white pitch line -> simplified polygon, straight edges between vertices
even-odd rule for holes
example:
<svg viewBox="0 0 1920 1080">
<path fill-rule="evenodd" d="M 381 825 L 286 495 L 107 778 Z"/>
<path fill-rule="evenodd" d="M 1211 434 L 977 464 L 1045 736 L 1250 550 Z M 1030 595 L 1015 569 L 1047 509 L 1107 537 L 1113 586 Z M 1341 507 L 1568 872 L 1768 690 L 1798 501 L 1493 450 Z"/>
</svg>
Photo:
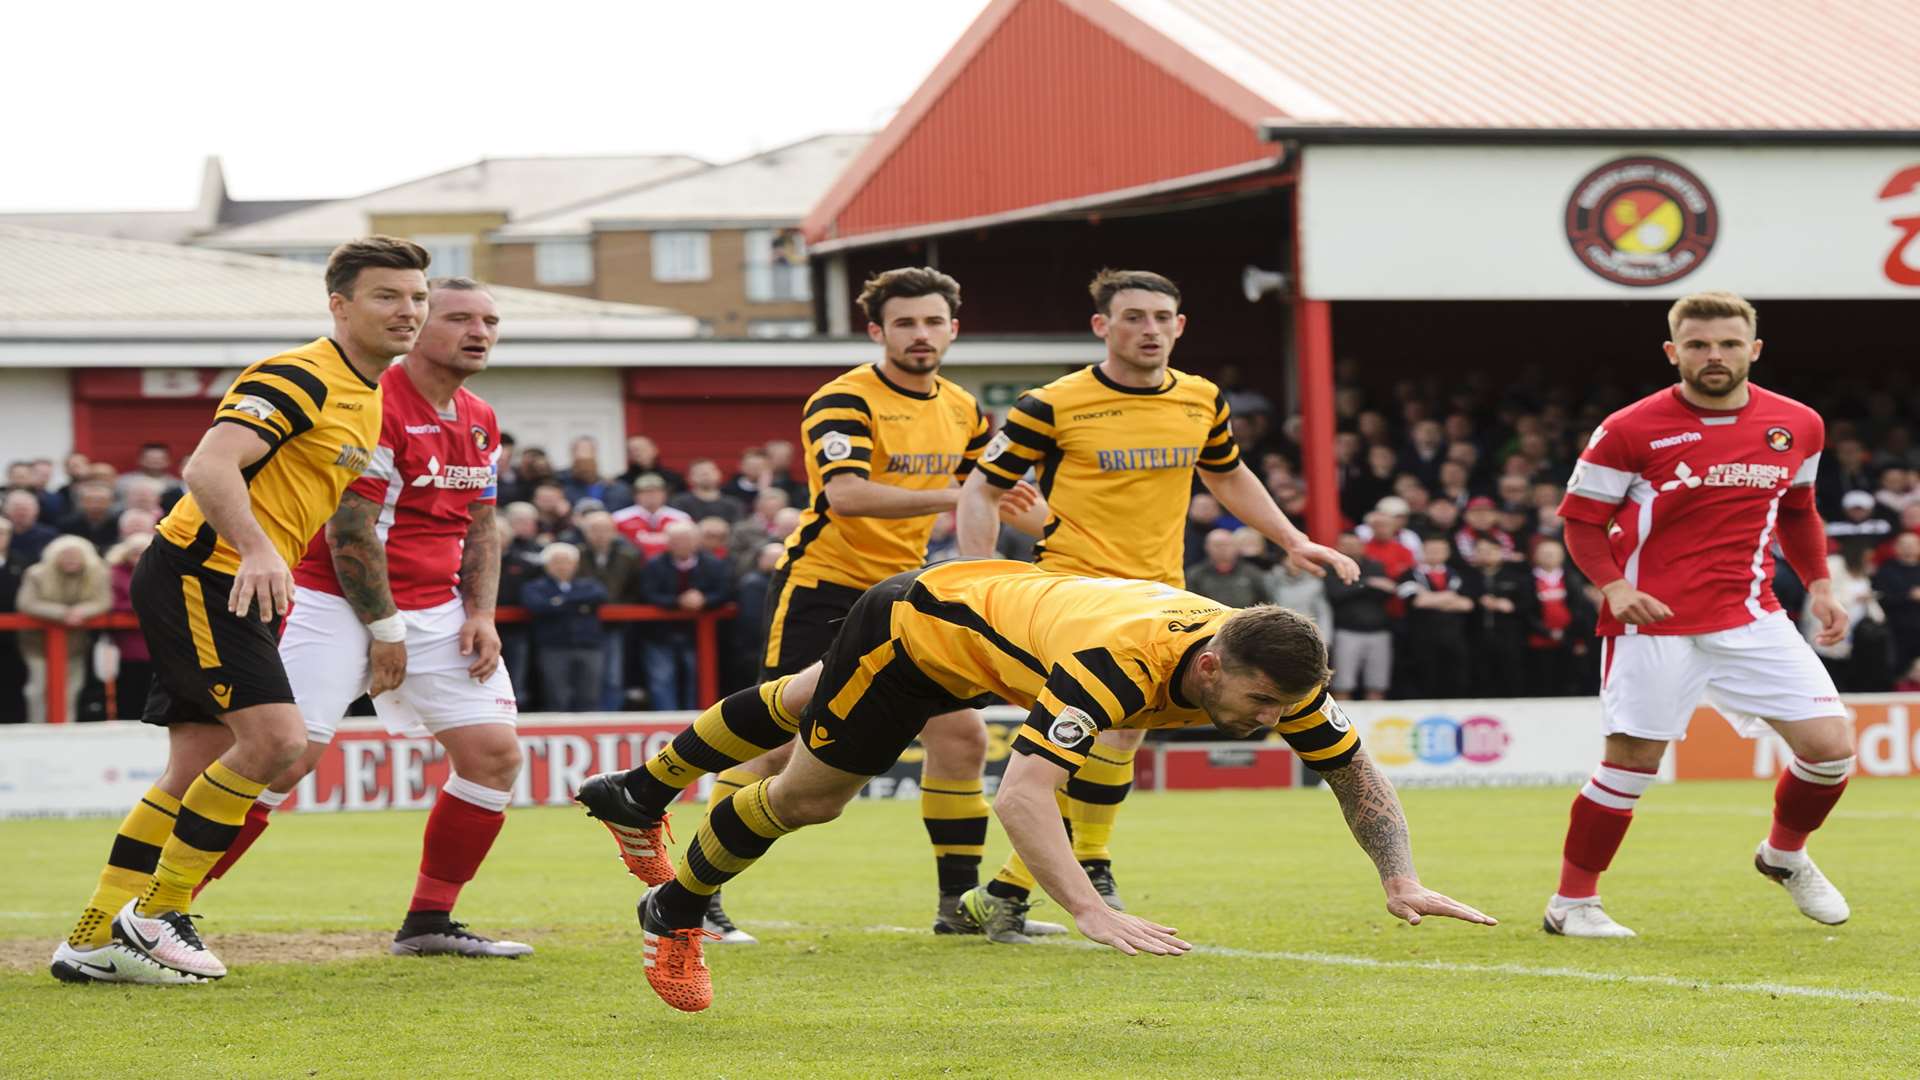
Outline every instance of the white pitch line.
<svg viewBox="0 0 1920 1080">
<path fill-rule="evenodd" d="M 1486 964 L 1465 962 L 1393 960 L 1335 954 L 1282 951 L 1260 951 L 1202 944 L 1193 946 L 1193 953 L 1232 959 L 1372 969 L 1425 971 L 1462 974 L 1487 974 L 1651 986 L 1676 989 L 1828 999 L 1885 1004 L 1920 1004 L 1914 999 L 1872 990 L 1816 987 L 1766 982 L 1721 983 L 1673 976 L 1594 971 L 1563 967 L 1534 967 L 1518 964 Z M 821 932 L 840 928 L 790 922 L 753 920 L 753 927 Z M 923 929 L 882 925 L 854 928 L 857 932 L 895 934 L 927 934 Z M 1109 947 L 1079 938 L 1050 946 L 1102 950 Z"/>
</svg>

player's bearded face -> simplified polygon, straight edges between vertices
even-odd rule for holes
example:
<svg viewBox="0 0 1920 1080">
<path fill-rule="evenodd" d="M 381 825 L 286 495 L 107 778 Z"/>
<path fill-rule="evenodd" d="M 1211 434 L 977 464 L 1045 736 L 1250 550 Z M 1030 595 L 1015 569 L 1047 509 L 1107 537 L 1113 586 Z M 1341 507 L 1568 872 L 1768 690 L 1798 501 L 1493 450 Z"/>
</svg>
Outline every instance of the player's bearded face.
<svg viewBox="0 0 1920 1080">
<path fill-rule="evenodd" d="M 386 268 L 370 268 L 360 272 L 352 287 L 352 296 L 335 293 L 329 301 L 335 319 L 344 324 L 344 333 L 361 352 L 390 359 L 404 354 L 413 348 L 428 315 L 428 292 L 424 272 Z"/>
<path fill-rule="evenodd" d="M 469 375 L 484 370 L 499 333 L 500 317 L 492 297 L 482 291 L 441 289 L 432 293 L 430 313 L 413 351 L 433 364 Z"/>
<path fill-rule="evenodd" d="M 1761 343 L 1745 320 L 1737 316 L 1711 319 L 1688 319 L 1681 322 L 1666 349 L 1683 382 L 1695 392 L 1708 397 L 1724 397 L 1737 391 L 1747 380 L 1751 364 L 1759 354 Z"/>
<path fill-rule="evenodd" d="M 889 299 L 882 310 L 883 325 L 869 324 L 869 337 L 883 344 L 888 360 L 901 370 L 915 374 L 931 374 L 937 371 L 958 330 L 957 321 L 952 318 L 944 298 L 938 295 Z"/>
<path fill-rule="evenodd" d="M 1237 671 L 1209 664 L 1202 674 L 1204 679 L 1199 701 L 1217 728 L 1236 737 L 1245 737 L 1271 728 L 1280 719 L 1287 704 L 1304 695 L 1296 694 L 1289 696 L 1276 688 L 1270 680 L 1258 673 Z"/>
<path fill-rule="evenodd" d="M 1164 294 L 1145 289 L 1125 289 L 1115 294 L 1109 303 L 1107 313 L 1094 315 L 1092 324 L 1094 333 L 1106 342 L 1109 356 L 1136 368 L 1150 370 L 1167 366 L 1175 343 L 1184 329 L 1185 316 L 1178 314 L 1176 300 Z"/>
</svg>

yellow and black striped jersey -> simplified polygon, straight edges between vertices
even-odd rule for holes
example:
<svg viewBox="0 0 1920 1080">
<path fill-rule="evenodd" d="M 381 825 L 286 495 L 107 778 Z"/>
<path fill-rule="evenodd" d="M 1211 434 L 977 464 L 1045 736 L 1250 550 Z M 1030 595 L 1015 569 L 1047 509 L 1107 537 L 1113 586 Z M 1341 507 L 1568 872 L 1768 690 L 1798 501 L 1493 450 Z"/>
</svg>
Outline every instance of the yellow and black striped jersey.
<svg viewBox="0 0 1920 1080">
<path fill-rule="evenodd" d="M 1181 697 L 1178 686 L 1187 664 L 1235 609 L 1162 583 L 1113 578 L 1088 578 L 1049 572 L 1030 564 L 998 560 L 963 560 L 926 569 L 891 611 L 892 643 L 923 673 L 962 701 L 989 692 L 1032 711 L 1013 741 L 1015 750 L 1044 757 L 1072 772 L 1083 762 L 1099 731 L 1114 727 L 1146 729 L 1194 726 L 1211 722 L 1203 709 Z M 1359 738 L 1324 686 L 1287 707 L 1276 729 L 1308 766 L 1320 770 L 1342 767 L 1352 759 Z"/>
<path fill-rule="evenodd" d="M 270 446 L 266 455 L 244 470 L 253 516 L 290 567 L 299 564 L 311 539 L 335 511 L 348 484 L 372 468 L 383 416 L 379 384 L 362 378 L 331 339 L 323 338 L 244 369 L 219 403 L 213 423 L 236 423 L 258 434 Z M 238 570 L 240 556 L 226 538 L 217 536 L 190 492 L 182 497 L 159 524 L 158 533 L 208 569 L 230 575 Z"/>
<path fill-rule="evenodd" d="M 1059 572 L 1158 581 L 1177 586 L 1184 585 L 1184 530 L 1194 467 L 1225 473 L 1239 466 L 1240 454 L 1230 430 L 1226 395 L 1208 379 L 1169 369 L 1164 384 L 1155 390 L 1122 386 L 1092 365 L 1028 392 L 1017 401 L 980 462 L 987 480 L 1008 489 L 1032 467 L 1050 512 L 1036 555 L 1039 565 Z"/>
<path fill-rule="evenodd" d="M 894 384 L 872 363 L 844 373 L 821 387 L 806 403 L 801 424 L 810 499 L 777 567 L 786 569 L 789 579 L 804 585 L 824 581 L 864 590 L 891 575 L 923 565 L 935 515 L 891 519 L 840 514 L 830 507 L 824 485 L 843 472 L 888 485 L 917 490 L 943 489 L 970 472 L 989 440 L 989 424 L 973 396 L 957 384 L 936 375 L 934 390 L 924 394 Z"/>
</svg>

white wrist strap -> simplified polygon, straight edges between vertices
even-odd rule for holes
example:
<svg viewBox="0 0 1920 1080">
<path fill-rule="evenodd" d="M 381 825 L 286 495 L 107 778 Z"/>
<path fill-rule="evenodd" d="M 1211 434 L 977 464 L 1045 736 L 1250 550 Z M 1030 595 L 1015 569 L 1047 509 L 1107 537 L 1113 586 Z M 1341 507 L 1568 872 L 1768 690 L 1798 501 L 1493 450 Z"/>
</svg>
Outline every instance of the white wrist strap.
<svg viewBox="0 0 1920 1080">
<path fill-rule="evenodd" d="M 404 642 L 406 635 L 406 628 L 401 615 L 397 612 L 390 616 L 370 622 L 366 625 L 374 640 L 385 643 L 393 643 Z"/>
</svg>

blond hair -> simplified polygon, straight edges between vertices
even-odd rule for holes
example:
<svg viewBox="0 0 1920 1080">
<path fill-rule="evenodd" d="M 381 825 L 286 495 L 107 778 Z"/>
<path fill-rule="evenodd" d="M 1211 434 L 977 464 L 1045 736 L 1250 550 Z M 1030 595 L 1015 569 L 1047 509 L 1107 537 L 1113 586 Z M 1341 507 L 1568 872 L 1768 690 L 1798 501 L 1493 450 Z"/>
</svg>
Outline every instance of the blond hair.
<svg viewBox="0 0 1920 1080">
<path fill-rule="evenodd" d="M 1667 318 L 1671 337 L 1678 338 L 1678 326 L 1686 319 L 1705 319 L 1737 317 L 1746 321 L 1750 334 L 1757 334 L 1757 312 L 1753 305 L 1737 294 L 1729 291 L 1711 291 L 1687 295 L 1675 302 L 1669 310 Z"/>
</svg>

